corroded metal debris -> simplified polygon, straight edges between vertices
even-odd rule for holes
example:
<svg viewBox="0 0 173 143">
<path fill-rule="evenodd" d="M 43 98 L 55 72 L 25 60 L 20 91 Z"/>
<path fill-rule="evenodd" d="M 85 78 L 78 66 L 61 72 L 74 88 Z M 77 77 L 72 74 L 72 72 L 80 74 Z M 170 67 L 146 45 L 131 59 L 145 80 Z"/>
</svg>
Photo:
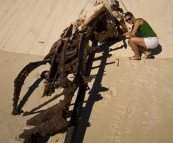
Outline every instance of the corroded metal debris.
<svg viewBox="0 0 173 143">
<path fill-rule="evenodd" d="M 69 122 L 66 120 L 66 116 L 69 110 L 69 106 L 74 95 L 77 89 L 83 85 L 87 85 L 87 83 L 91 81 L 88 74 L 86 74 L 86 68 L 88 60 L 89 55 L 95 53 L 99 47 L 93 44 L 94 42 L 98 43 L 104 43 L 116 38 L 123 34 L 127 29 L 125 23 L 123 19 L 119 19 L 113 16 L 103 5 L 98 11 L 92 18 L 89 18 L 87 22 L 83 24 L 78 20 L 73 24 L 66 28 L 61 35 L 59 40 L 54 43 L 49 52 L 42 61 L 34 62 L 30 63 L 26 66 L 22 70 L 17 77 L 14 82 L 14 89 L 13 108 L 12 115 L 18 115 L 22 113 L 22 110 L 18 108 L 18 103 L 21 89 L 27 76 L 36 68 L 44 64 L 49 63 L 51 68 L 41 76 L 46 79 L 45 86 L 43 93 L 43 96 L 49 96 L 54 93 L 57 88 L 61 87 L 64 90 L 59 95 L 55 95 L 52 99 L 35 108 L 28 112 L 23 113 L 24 116 L 32 114 L 32 113 L 48 103 L 61 96 L 64 96 L 63 100 L 51 107 L 46 110 L 39 113 L 27 121 L 27 125 L 35 126 L 33 128 L 25 131 L 18 136 L 21 138 L 23 138 L 25 143 L 29 143 L 38 142 L 40 138 L 56 130 L 59 130 L 68 126 Z M 68 77 L 69 74 L 73 74 L 74 76 L 73 80 L 69 80 Z M 122 14 L 122 9 L 119 9 L 119 14 Z M 83 90 L 87 91 L 87 88 L 83 88 Z"/>
</svg>

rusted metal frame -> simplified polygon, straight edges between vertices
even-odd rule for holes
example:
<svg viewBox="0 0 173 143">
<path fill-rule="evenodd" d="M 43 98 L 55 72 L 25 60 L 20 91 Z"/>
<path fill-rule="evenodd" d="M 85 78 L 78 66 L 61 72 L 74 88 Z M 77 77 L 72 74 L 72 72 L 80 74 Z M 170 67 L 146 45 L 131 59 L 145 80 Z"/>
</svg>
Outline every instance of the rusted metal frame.
<svg viewBox="0 0 173 143">
<path fill-rule="evenodd" d="M 38 67 L 42 65 L 47 63 L 50 60 L 44 60 L 42 61 L 34 62 L 30 63 L 24 67 L 20 73 L 19 73 L 17 77 L 14 81 L 14 93 L 13 97 L 14 95 L 13 102 L 13 109 L 12 114 L 14 115 L 18 115 L 22 112 L 20 111 L 19 110 L 17 106 L 21 90 L 22 87 L 26 78 L 29 74 L 32 71 Z"/>
<path fill-rule="evenodd" d="M 74 143 L 77 130 L 79 120 L 81 113 L 83 101 L 84 101 L 85 93 L 87 89 L 87 83 L 80 85 L 77 95 L 77 96 L 72 113 L 69 127 L 68 127 L 66 135 L 64 142 L 65 143 Z M 82 74 L 89 77 L 91 69 L 92 68 L 88 65 L 92 65 L 93 60 L 91 61 L 89 60 L 87 64 L 88 56 L 88 49 L 86 47 L 88 43 L 89 40 L 88 39 L 84 39 L 87 37 L 83 36 L 83 40 L 81 40 L 80 47 L 82 48 L 80 48 L 83 53 L 81 58 L 82 60 L 81 74 Z M 89 54 L 92 56 L 93 56 L 93 54 Z M 87 72 L 86 70 L 87 67 Z"/>
<path fill-rule="evenodd" d="M 60 53 L 62 51 L 63 41 L 61 38 L 55 47 L 54 54 L 52 56 L 51 61 L 51 65 L 48 73 L 48 77 L 45 83 L 45 87 L 44 89 L 43 96 L 47 96 L 52 94 L 53 93 L 54 93 L 55 88 L 53 80 L 54 80 L 59 64 L 59 62 L 56 62 L 56 58 L 59 52 Z"/>
<path fill-rule="evenodd" d="M 128 30 L 125 25 L 125 23 L 123 23 L 115 18 L 114 19 L 118 32 L 119 35 L 117 36 L 119 36 L 123 33 L 127 32 Z M 119 27 L 122 26 L 124 30 L 127 30 L 125 31 L 121 31 L 123 30 Z"/>
<path fill-rule="evenodd" d="M 107 20 L 109 20 L 109 26 L 110 26 L 115 37 L 119 36 L 118 35 L 116 28 L 116 24 L 115 19 L 110 12 L 106 9 L 105 12 Z"/>
<path fill-rule="evenodd" d="M 74 44 L 70 45 L 70 47 L 74 47 L 74 50 L 70 51 L 67 50 L 66 55 L 66 59 L 68 59 L 72 58 L 76 55 L 77 51 L 76 45 L 77 46 L 75 42 Z"/>
<path fill-rule="evenodd" d="M 83 83 L 83 80 L 80 74 L 80 68 L 78 68 L 78 71 L 72 83 L 65 88 L 63 92 L 64 96 L 64 100 L 61 103 L 62 106 L 61 107 L 57 106 L 59 107 L 50 108 L 53 110 L 55 108 L 62 112 L 61 113 L 63 114 L 56 114 L 56 119 L 57 118 L 59 119 L 60 116 L 64 118 L 65 118 L 65 116 L 68 112 L 69 106 L 71 102 L 73 96 L 78 87 Z M 52 130 L 54 127 L 56 130 L 55 126 L 52 127 L 51 125 L 48 130 L 45 134 L 43 127 L 41 129 L 39 124 L 38 126 L 38 122 L 42 123 L 41 122 L 37 120 L 40 119 L 42 119 L 44 122 L 44 118 L 48 118 L 48 117 L 44 115 L 47 113 L 50 115 L 51 115 L 55 116 L 55 114 L 51 114 L 50 112 L 53 112 L 49 109 L 45 110 L 47 111 L 43 111 L 42 116 L 41 115 L 37 115 L 29 120 L 28 123 L 28 124 L 32 124 L 32 122 L 36 125 L 37 125 L 35 128 L 28 131 L 28 134 L 25 131 L 24 133 L 20 135 L 20 137 L 25 138 L 27 138 L 29 134 L 30 135 L 32 135 L 34 133 L 40 133 L 41 131 L 41 136 L 45 135 L 46 134 L 51 132 L 47 132 Z M 53 118 L 54 120 L 51 119 L 52 122 L 56 122 L 57 124 L 61 124 L 61 122 L 57 122 L 58 121 Z M 83 63 L 81 61 L 77 61 L 79 62 L 78 66 L 81 67 Z M 64 65 L 64 63 L 60 61 L 61 64 Z M 43 124 L 48 124 L 47 121 Z M 83 57 L 80 53 L 79 55 Z M 62 57 L 61 61 L 63 59 L 63 55 Z M 61 72 L 63 72 L 62 69 Z M 43 126 L 42 124 L 40 125 Z M 65 48 L 65 45 L 64 46 Z M 49 118 L 50 120 L 50 117 Z"/>
<path fill-rule="evenodd" d="M 59 64 L 60 63 L 57 63 L 55 59 L 56 59 L 56 55 L 55 54 L 52 58 L 51 62 L 51 66 L 48 74 L 48 82 L 52 82 L 55 76 L 57 68 L 58 68 Z"/>
<path fill-rule="evenodd" d="M 85 74 L 86 66 L 86 61 L 88 54 L 87 49 L 85 44 L 89 42 L 88 41 L 90 40 L 86 39 L 86 33 L 81 33 L 79 34 L 80 36 L 80 41 L 78 47 L 78 69 L 77 73 L 81 75 L 84 75 Z"/>
<path fill-rule="evenodd" d="M 54 97 L 40 105 L 36 107 L 29 111 L 24 112 L 24 114 L 22 115 L 26 116 L 34 113 L 34 111 L 35 111 L 46 105 L 59 97 L 63 95 L 63 91 L 62 93 L 55 95 Z M 71 62 L 69 64 L 65 65 L 65 70 L 68 70 L 71 66 L 77 62 L 78 58 L 75 59 Z M 60 73 L 60 71 L 57 72 Z"/>
<path fill-rule="evenodd" d="M 78 46 L 76 45 L 78 44 L 74 43 L 69 46 L 68 47 L 66 50 L 66 56 L 65 54 L 66 60 L 73 59 L 77 53 L 77 51 L 78 51 L 76 47 Z M 56 62 L 60 62 L 60 58 L 62 58 L 60 56 L 62 55 L 57 55 L 56 58 Z M 68 48 L 73 48 L 73 50 L 72 50 Z"/>
<path fill-rule="evenodd" d="M 34 111 L 35 111 L 46 105 L 59 97 L 63 95 L 63 93 L 59 93 L 61 94 L 56 95 L 51 99 L 36 107 L 29 111 L 24 112 L 24 114 L 22 115 L 26 116 L 34 113 Z M 73 65 L 77 62 L 78 58 L 77 58 L 73 60 L 69 63 L 65 65 L 65 70 L 67 70 Z M 87 49 L 89 52 L 92 51 L 92 52 L 96 50 L 97 49 L 99 48 L 97 47 L 95 47 L 94 50 L 91 50 L 91 48 L 92 48 L 91 46 L 89 50 L 87 47 Z M 60 73 L 60 69 L 56 72 L 59 73 Z"/>
<path fill-rule="evenodd" d="M 44 58 L 45 59 L 51 59 L 53 55 L 55 55 L 59 52 L 57 52 L 59 48 L 62 43 L 62 38 L 61 38 L 55 42 L 52 46 L 49 52 Z"/>
<path fill-rule="evenodd" d="M 64 30 L 62 34 L 59 36 L 62 38 L 67 38 L 71 37 L 72 33 L 73 25 L 72 23 L 70 26 L 65 29 Z"/>
<path fill-rule="evenodd" d="M 57 46 L 54 54 L 51 60 L 51 65 L 48 75 L 48 81 L 53 81 L 54 78 L 59 64 L 60 63 L 56 62 L 57 54 L 61 52 L 62 51 L 63 41 L 61 38 L 59 45 L 58 43 L 58 48 Z"/>
<path fill-rule="evenodd" d="M 63 44 L 64 43 L 61 53 L 61 56 L 59 68 L 60 72 L 59 79 L 59 85 L 64 88 L 65 86 L 66 88 L 67 82 L 66 84 L 67 81 L 65 77 L 65 70 L 66 56 L 66 51 L 67 45 L 69 41 L 69 38 L 67 38 L 63 40 Z"/>
<path fill-rule="evenodd" d="M 59 64 L 55 61 L 56 56 L 55 54 L 52 58 L 51 62 L 51 66 L 48 74 L 48 78 L 45 83 L 45 89 L 44 87 L 43 97 L 46 96 L 50 95 L 54 92 L 55 88 L 54 85 L 53 80 L 55 76 L 56 72 L 57 69 Z"/>
</svg>

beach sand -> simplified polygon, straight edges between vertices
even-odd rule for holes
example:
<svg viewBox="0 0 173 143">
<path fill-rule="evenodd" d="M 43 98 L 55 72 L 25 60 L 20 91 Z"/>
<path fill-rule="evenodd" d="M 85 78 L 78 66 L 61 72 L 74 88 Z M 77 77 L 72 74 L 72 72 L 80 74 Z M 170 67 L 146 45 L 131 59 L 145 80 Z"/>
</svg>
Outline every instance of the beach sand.
<svg viewBox="0 0 173 143">
<path fill-rule="evenodd" d="M 173 118 L 172 114 L 173 108 L 173 76 L 172 72 L 173 68 L 172 50 L 173 40 L 172 41 L 173 33 L 173 14 L 172 10 L 173 2 L 170 0 L 161 1 L 161 0 L 144 1 L 136 0 L 122 0 L 128 10 L 132 11 L 137 17 L 142 17 L 150 23 L 158 35 L 160 42 L 160 47 L 156 49 L 155 59 L 143 59 L 139 61 L 132 61 L 127 58 L 133 54 L 130 47 L 125 48 L 122 42 L 117 43 L 109 47 L 104 48 L 98 53 L 96 53 L 96 59 L 93 64 L 91 76 L 95 77 L 89 84 L 90 90 L 87 91 L 80 120 L 75 143 L 92 143 L 96 142 L 103 143 L 172 143 L 173 139 L 172 133 L 173 129 Z M 0 0 L 0 65 L 0 91 L 1 95 L 0 106 L 0 135 L 1 143 L 16 143 L 23 142 L 16 137 L 25 129 L 31 128 L 26 125 L 26 120 L 32 117 L 32 115 L 24 117 L 22 115 L 16 116 L 12 116 L 12 103 L 14 88 L 14 80 L 25 65 L 31 62 L 42 60 L 44 56 L 49 50 L 52 44 L 58 39 L 64 28 L 65 28 L 78 17 L 81 10 L 86 5 L 88 1 L 73 0 L 69 2 L 65 0 L 63 2 L 54 0 L 42 0 L 37 1 L 31 0 Z M 42 97 L 44 86 L 44 80 L 40 78 L 41 72 L 50 68 L 48 64 L 36 69 L 28 76 L 22 89 L 21 95 L 20 99 L 25 98 L 21 104 L 24 111 L 28 111 L 52 97 Z M 42 139 L 41 143 L 63 143 L 67 132 L 63 131 L 58 133 L 56 132 Z M 60 101 L 58 99 L 42 108 L 43 109 L 50 107 Z M 75 100 L 75 95 L 72 103 L 73 104 Z M 70 110 L 72 109 L 73 105 L 71 105 Z M 60 89 L 55 92 L 60 92 Z M 40 26 L 43 22 L 45 24 Z"/>
</svg>

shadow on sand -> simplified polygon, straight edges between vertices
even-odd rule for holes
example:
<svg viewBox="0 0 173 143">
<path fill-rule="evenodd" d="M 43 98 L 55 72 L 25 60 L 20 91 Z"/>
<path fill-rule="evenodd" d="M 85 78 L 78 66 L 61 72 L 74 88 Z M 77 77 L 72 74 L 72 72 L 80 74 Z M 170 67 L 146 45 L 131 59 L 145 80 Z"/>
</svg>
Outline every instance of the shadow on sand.
<svg viewBox="0 0 173 143">
<path fill-rule="evenodd" d="M 90 127 L 89 119 L 95 102 L 102 100 L 103 97 L 98 93 L 100 92 L 104 92 L 108 90 L 108 88 L 107 87 L 103 87 L 101 83 L 102 81 L 102 79 L 105 73 L 105 69 L 106 65 L 110 64 L 114 64 L 116 62 L 108 63 L 107 64 L 107 59 L 110 55 L 109 52 L 109 48 L 110 44 L 103 44 L 100 48 L 100 53 L 102 50 L 103 54 L 101 58 L 100 57 L 101 62 L 99 67 L 96 68 L 98 68 L 98 72 L 95 76 L 95 80 L 91 89 L 88 94 L 89 94 L 88 101 L 87 99 L 86 105 L 82 110 L 81 116 L 78 127 L 75 142 L 78 143 L 82 143 L 86 132 L 87 127 Z M 97 67 L 92 67 L 95 68 Z"/>
<path fill-rule="evenodd" d="M 108 52 L 118 50 L 123 48 L 127 48 L 127 45 L 125 41 L 126 39 L 127 38 L 123 36 L 101 45 L 97 53 L 100 52 L 102 52 L 102 56 L 95 58 L 94 57 L 94 61 L 99 60 L 101 61 L 99 66 L 92 67 L 92 69 L 94 69 L 98 68 L 98 72 L 96 75 L 92 75 L 90 76 L 94 76 L 95 80 L 91 89 L 88 94 L 89 94 L 88 100 L 86 101 L 86 105 L 82 110 L 81 117 L 79 123 L 75 140 L 75 142 L 80 143 L 82 143 L 86 132 L 87 127 L 89 127 L 90 126 L 89 119 L 95 102 L 102 100 L 102 96 L 98 93 L 108 91 L 108 89 L 107 87 L 103 87 L 101 83 L 102 83 L 102 79 L 105 74 L 105 69 L 106 65 L 115 64 L 115 62 L 113 62 L 107 63 L 107 58 L 111 57 L 112 55 Z M 33 92 L 38 86 L 43 79 L 42 78 L 38 78 L 29 89 L 20 102 L 19 107 L 21 110 L 24 105 Z M 67 128 L 64 128 L 64 129 L 57 131 L 47 135 L 40 140 L 39 143 L 47 143 L 50 137 L 55 135 L 59 133 L 65 133 L 67 130 Z M 109 49 L 110 46 L 121 41 L 123 41 L 123 45 L 114 49 Z M 72 111 L 69 111 L 69 114 L 66 116 L 70 116 L 70 115 Z"/>
<path fill-rule="evenodd" d="M 43 79 L 44 78 L 38 78 L 29 88 L 27 92 L 22 99 L 19 104 L 18 107 L 19 110 L 22 110 L 23 106 L 24 106 L 28 99 L 31 95 L 41 82 Z"/>
<path fill-rule="evenodd" d="M 96 102 L 100 100 L 102 100 L 102 96 L 98 93 L 100 92 L 104 92 L 108 90 L 108 88 L 107 87 L 103 87 L 101 83 L 102 83 L 102 79 L 105 74 L 105 69 L 106 65 L 113 64 L 116 62 L 107 63 L 107 58 L 111 57 L 111 54 L 108 52 L 118 50 L 123 48 L 127 49 L 127 45 L 125 41 L 126 39 L 127 38 L 123 36 L 121 37 L 120 37 L 102 45 L 100 47 L 98 51 L 98 52 L 102 52 L 102 56 L 95 58 L 94 57 L 94 61 L 100 60 L 101 61 L 99 66 L 92 67 L 92 69 L 94 69 L 98 68 L 98 73 L 95 75 L 90 75 L 92 76 L 96 79 L 95 80 L 91 89 L 88 94 L 89 94 L 88 100 L 86 101 L 86 105 L 82 110 L 81 117 L 79 123 L 75 140 L 75 142 L 80 143 L 82 143 L 87 129 L 90 125 L 89 121 L 92 110 L 95 103 Z M 42 78 L 38 78 L 33 84 L 33 85 L 29 87 L 29 89 L 20 102 L 19 107 L 18 105 L 19 109 L 23 109 L 22 108 L 26 102 L 33 92 L 38 86 L 43 79 Z M 40 140 L 39 143 L 47 143 L 50 137 L 55 135 L 59 133 L 65 133 L 67 130 L 67 128 L 64 128 L 64 129 L 57 131 L 47 135 Z M 160 44 L 158 47 L 152 50 L 152 54 L 155 55 L 156 55 L 162 52 L 162 47 Z M 110 49 L 109 47 L 116 43 L 122 41 L 123 41 L 123 45 L 120 46 L 113 49 Z M 72 111 L 69 111 L 68 115 L 66 116 L 70 116 Z"/>
<path fill-rule="evenodd" d="M 156 48 L 151 50 L 152 54 L 153 55 L 157 55 L 161 53 L 162 51 L 162 46 L 159 44 Z"/>
<path fill-rule="evenodd" d="M 81 116 L 78 127 L 75 142 L 80 143 L 82 143 L 84 138 L 87 127 L 89 127 L 90 126 L 89 119 L 95 102 L 102 100 L 103 97 L 99 94 L 99 92 L 103 92 L 108 91 L 108 89 L 107 87 L 103 87 L 101 83 L 102 81 L 102 79 L 105 73 L 105 69 L 106 65 L 112 64 L 116 63 L 114 62 L 107 63 L 107 57 L 108 59 L 111 55 L 109 53 L 110 50 L 109 49 L 110 44 L 103 44 L 102 46 L 101 44 L 99 51 L 97 52 L 103 52 L 102 56 L 100 57 L 95 58 L 94 61 L 99 60 L 101 60 L 101 62 L 99 66 L 92 67 L 92 69 L 94 69 L 98 68 L 98 73 L 95 75 L 90 75 L 95 78 L 95 80 L 91 89 L 88 94 L 89 94 L 89 97 L 87 101 L 85 101 L 86 105 L 82 110 Z M 56 131 L 53 133 L 46 136 L 39 141 L 39 143 L 47 143 L 47 142 L 51 136 L 53 136 L 59 133 L 62 133 L 67 131 L 67 128 L 64 129 L 60 131 Z M 70 116 L 72 111 L 69 111 L 68 117 L 69 116 Z M 72 103 L 71 105 L 73 105 Z"/>
</svg>

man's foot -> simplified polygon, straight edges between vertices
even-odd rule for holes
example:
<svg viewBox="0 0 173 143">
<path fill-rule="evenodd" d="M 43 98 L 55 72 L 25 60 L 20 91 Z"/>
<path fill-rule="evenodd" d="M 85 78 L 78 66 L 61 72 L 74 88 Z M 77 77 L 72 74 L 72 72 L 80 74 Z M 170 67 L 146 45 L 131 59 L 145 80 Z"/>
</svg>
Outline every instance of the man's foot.
<svg viewBox="0 0 173 143">
<path fill-rule="evenodd" d="M 128 58 L 131 60 L 142 60 L 140 59 L 142 58 L 133 56 Z"/>
</svg>

